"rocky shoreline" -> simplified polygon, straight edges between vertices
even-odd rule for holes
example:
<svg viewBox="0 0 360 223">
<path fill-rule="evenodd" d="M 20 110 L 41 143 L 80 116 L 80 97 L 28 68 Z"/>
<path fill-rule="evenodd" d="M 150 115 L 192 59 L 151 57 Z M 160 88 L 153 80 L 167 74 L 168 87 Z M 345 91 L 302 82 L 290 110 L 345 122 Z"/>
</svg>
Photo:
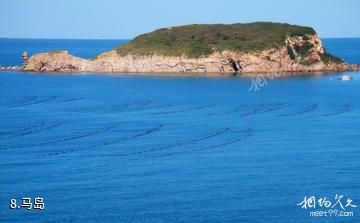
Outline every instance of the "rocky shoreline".
<svg viewBox="0 0 360 223">
<path fill-rule="evenodd" d="M 0 64 L 0 71 L 21 71 L 25 70 L 23 68 L 25 67 L 21 66 L 1 66 Z"/>
<path fill-rule="evenodd" d="M 69 73 L 76 74 L 91 74 L 89 73 L 100 74 L 133 74 L 146 75 L 150 74 L 177 75 L 187 74 L 188 75 L 195 75 L 200 74 L 207 75 L 205 74 L 211 75 L 232 74 L 237 74 L 245 76 L 255 76 L 259 74 L 263 74 L 272 73 L 280 74 L 280 76 L 294 76 L 306 74 L 308 75 L 325 74 L 329 74 L 337 72 L 343 72 L 350 71 L 348 72 L 356 71 L 360 71 L 360 65 L 356 64 L 352 64 L 347 67 L 343 69 L 341 68 L 329 70 L 295 70 L 288 71 L 290 70 L 264 71 L 242 72 L 236 72 L 232 71 L 226 72 L 170 72 L 137 72 L 105 71 L 84 71 L 68 69 L 54 70 L 28 70 L 24 68 L 24 66 L 0 66 L 0 71 L 16 71 L 32 73 L 57 73 L 61 74 L 61 73 L 65 74 Z"/>
<path fill-rule="evenodd" d="M 246 72 L 188 72 L 184 73 L 164 72 L 117 72 L 113 71 L 109 72 L 105 71 L 88 71 L 68 70 L 66 69 L 54 71 L 38 70 L 25 70 L 23 66 L 0 66 L 0 71 L 18 71 L 32 73 L 50 73 L 48 74 L 55 73 L 64 74 L 68 73 L 77 74 L 91 74 L 89 73 L 98 74 L 116 74 L 118 75 L 125 74 L 152 75 L 150 74 L 171 75 L 196 75 L 200 74 L 214 76 L 212 75 L 232 74 L 230 75 L 237 74 L 245 76 L 256 76 L 259 74 L 269 73 L 273 73 L 280 74 L 280 76 L 294 76 L 306 74 L 309 75 L 325 74 L 329 74 L 337 72 L 343 72 L 350 71 L 348 72 L 356 71 L 360 71 L 360 65 L 356 64 L 353 64 L 348 67 L 350 68 L 342 69 L 325 70 L 321 70 L 313 71 L 315 70 L 291 71 L 268 71 Z"/>
<path fill-rule="evenodd" d="M 143 54 L 130 53 L 124 54 L 116 49 L 105 52 L 91 59 L 85 59 L 74 56 L 65 51 L 53 51 L 34 55 L 29 58 L 25 51 L 22 56 L 23 62 L 22 66 L 0 67 L 1 71 L 18 71 L 52 73 L 114 73 L 121 74 L 136 73 L 143 74 L 150 73 L 197 74 L 225 74 L 230 73 L 246 74 L 271 73 L 271 72 L 297 74 L 319 72 L 329 72 L 356 71 L 360 70 L 360 66 L 355 64 L 351 65 L 341 59 L 326 52 L 320 38 L 314 33 L 312 34 L 294 34 L 285 36 L 280 45 L 276 44 L 271 48 L 266 48 L 262 50 L 239 51 L 233 50 L 218 50 L 214 48 L 211 53 L 194 57 L 183 54 L 177 55 L 168 55 L 160 54 L 155 51 L 148 50 Z"/>
</svg>

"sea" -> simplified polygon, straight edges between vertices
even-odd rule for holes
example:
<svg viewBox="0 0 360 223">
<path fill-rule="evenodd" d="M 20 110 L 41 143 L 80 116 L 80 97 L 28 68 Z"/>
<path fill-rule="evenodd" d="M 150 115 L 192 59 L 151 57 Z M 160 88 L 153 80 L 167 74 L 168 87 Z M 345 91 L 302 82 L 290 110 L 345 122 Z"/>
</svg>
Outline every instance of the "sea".
<svg viewBox="0 0 360 223">
<path fill-rule="evenodd" d="M 272 74 L 259 74 L 256 78 L 239 75 L 221 75 L 211 76 L 195 75 L 83 74 L 58 74 L 13 72 L 3 71 L 0 75 L 0 223 L 28 222 L 33 223 L 95 222 L 176 223 L 184 222 L 197 223 L 308 223 L 313 222 L 360 223 L 360 72 L 349 72 L 282 77 Z M 67 50 L 78 57 L 91 58 L 129 40 L 72 40 L 0 39 L 0 63 L 3 67 L 22 64 L 21 54 L 25 49 L 30 55 L 51 50 Z M 360 63 L 360 38 L 344 38 L 340 39 L 322 39 L 327 50 L 351 63 Z M 352 76 L 352 81 L 337 80 L 344 75 Z"/>
</svg>

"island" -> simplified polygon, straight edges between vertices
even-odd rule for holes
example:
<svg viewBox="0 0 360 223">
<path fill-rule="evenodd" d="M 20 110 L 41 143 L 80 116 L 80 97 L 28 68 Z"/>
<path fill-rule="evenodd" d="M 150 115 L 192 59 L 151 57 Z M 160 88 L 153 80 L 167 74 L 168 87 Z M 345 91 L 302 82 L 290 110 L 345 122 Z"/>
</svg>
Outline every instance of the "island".
<svg viewBox="0 0 360 223">
<path fill-rule="evenodd" d="M 131 41 L 107 52 L 102 53 L 91 59 L 85 59 L 73 56 L 66 51 L 60 50 L 37 54 L 28 58 L 26 54 L 22 55 L 25 63 L 15 69 L 25 71 L 40 72 L 103 73 L 248 73 L 271 72 L 291 72 L 340 71 L 359 70 L 359 65 L 350 65 L 340 58 L 332 55 L 326 51 L 320 39 L 313 28 L 283 23 L 261 22 L 254 23 L 218 24 L 196 24 L 164 28 L 138 36 Z"/>
</svg>

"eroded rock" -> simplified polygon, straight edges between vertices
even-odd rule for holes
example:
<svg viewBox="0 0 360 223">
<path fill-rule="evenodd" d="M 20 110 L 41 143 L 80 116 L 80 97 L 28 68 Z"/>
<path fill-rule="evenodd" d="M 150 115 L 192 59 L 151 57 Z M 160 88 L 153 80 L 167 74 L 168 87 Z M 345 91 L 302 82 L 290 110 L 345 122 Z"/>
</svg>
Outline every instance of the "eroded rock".
<svg viewBox="0 0 360 223">
<path fill-rule="evenodd" d="M 122 73 L 206 73 L 259 72 L 279 72 L 324 71 L 354 70 L 355 66 L 351 66 L 344 62 L 326 62 L 321 59 L 325 52 L 321 40 L 315 35 L 309 35 L 307 36 L 295 36 L 286 38 L 285 42 L 285 46 L 261 51 L 253 52 L 216 51 L 206 57 L 202 56 L 198 58 L 189 58 L 185 55 L 179 56 L 165 56 L 154 53 L 149 55 L 130 55 L 121 56 L 114 50 L 109 51 L 99 55 L 94 59 L 89 60 L 76 57 L 71 55 L 66 51 L 56 51 L 34 55 L 27 62 L 24 67 L 24 71 L 61 72 L 94 72 L 107 73 L 111 72 Z"/>
</svg>

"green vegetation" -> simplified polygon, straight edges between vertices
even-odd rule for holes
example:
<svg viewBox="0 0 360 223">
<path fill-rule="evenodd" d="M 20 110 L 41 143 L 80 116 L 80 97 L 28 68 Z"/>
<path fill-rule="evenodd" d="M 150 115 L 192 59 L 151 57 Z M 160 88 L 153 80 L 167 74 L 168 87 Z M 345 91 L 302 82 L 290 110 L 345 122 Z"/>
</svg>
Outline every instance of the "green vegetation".
<svg viewBox="0 0 360 223">
<path fill-rule="evenodd" d="M 319 56 L 321 56 L 321 60 L 326 64 L 331 63 L 342 63 L 344 62 L 341 58 L 334 56 L 326 51 L 325 49 L 324 52 L 324 53 Z"/>
<path fill-rule="evenodd" d="M 307 41 L 306 40 L 302 46 L 295 45 L 294 48 L 298 55 L 299 55 L 303 58 L 305 58 L 310 55 L 311 51 L 312 48 L 313 50 L 314 45 L 310 43 Z"/>
<path fill-rule="evenodd" d="M 50 56 L 52 56 L 56 54 L 64 52 L 65 51 L 59 50 L 53 50 L 48 52 Z"/>
<path fill-rule="evenodd" d="M 179 56 L 184 54 L 192 58 L 197 58 L 202 55 L 206 56 L 217 50 L 218 51 L 229 50 L 242 52 L 257 51 L 283 46 L 285 45 L 285 40 L 287 36 L 303 36 L 315 34 L 315 32 L 312 28 L 279 23 L 263 22 L 257 22 L 255 23 L 222 25 L 224 24 L 206 25 L 192 25 L 182 26 L 160 29 L 153 32 L 141 35 L 137 37 L 127 44 L 119 46 L 116 50 L 119 54 L 123 56 L 128 54 L 145 55 L 156 53 L 161 55 L 174 56 Z"/>
<path fill-rule="evenodd" d="M 311 60 L 310 63 L 307 59 L 307 58 L 311 53 L 312 50 L 315 46 L 311 43 L 306 40 L 305 40 L 303 44 L 301 46 L 299 45 L 294 45 L 293 48 L 296 53 L 297 56 L 298 54 L 298 58 L 297 59 L 293 51 L 289 51 L 289 47 L 291 50 L 292 48 L 288 46 L 288 53 L 291 59 L 293 60 L 297 60 L 297 62 L 298 62 L 305 65 L 309 65 L 311 64 Z"/>
<path fill-rule="evenodd" d="M 303 38 L 305 40 L 303 44 L 301 46 L 299 45 L 294 45 L 293 48 L 291 46 L 287 46 L 287 52 L 291 60 L 296 61 L 302 64 L 306 65 L 310 65 L 315 61 L 308 61 L 306 57 L 310 56 L 312 50 L 315 46 L 311 43 Z M 324 53 L 323 54 L 319 54 L 321 58 L 321 59 L 325 64 L 334 63 L 342 63 L 344 62 L 341 58 L 334 56 L 329 53 L 324 49 Z"/>
</svg>

